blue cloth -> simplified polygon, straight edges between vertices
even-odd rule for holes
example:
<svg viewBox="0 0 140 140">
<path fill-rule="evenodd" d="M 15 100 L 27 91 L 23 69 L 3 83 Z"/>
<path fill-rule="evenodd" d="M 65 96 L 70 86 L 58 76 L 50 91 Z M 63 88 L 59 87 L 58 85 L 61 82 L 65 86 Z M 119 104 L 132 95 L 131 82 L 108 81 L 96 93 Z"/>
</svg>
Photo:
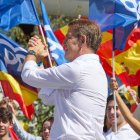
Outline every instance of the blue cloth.
<svg viewBox="0 0 140 140">
<path fill-rule="evenodd" d="M 1 65 L 2 64 L 0 68 L 1 68 L 0 70 L 3 71 L 7 72 L 20 81 L 21 81 L 21 71 L 23 64 L 27 51 L 21 47 L 13 41 L 11 40 L 7 37 L 1 34 L 0 35 L 0 60 L 2 61 Z M 5 70 L 4 68 L 5 65 Z"/>
<path fill-rule="evenodd" d="M 140 0 L 136 0 L 132 1 L 128 0 L 90 0 L 89 3 L 89 18 L 96 21 L 100 26 L 102 31 L 107 31 L 107 30 L 115 28 L 114 34 L 115 34 L 114 40 L 115 38 L 115 44 L 114 49 L 123 49 L 127 38 L 130 33 L 133 29 L 136 24 L 139 26 L 140 24 Z"/>
<path fill-rule="evenodd" d="M 42 11 L 42 15 L 43 19 L 44 27 L 46 34 L 49 47 L 49 49 L 51 53 L 51 55 L 55 61 L 57 65 L 59 65 L 67 62 L 67 61 L 64 57 L 64 52 L 63 47 L 62 47 L 57 39 L 54 34 L 50 26 L 50 23 L 49 18 L 47 12 L 45 8 L 45 6 L 42 0 L 40 0 L 41 9 Z"/>
<path fill-rule="evenodd" d="M 23 65 L 24 60 L 27 53 L 27 51 L 23 48 L 13 41 L 11 40 L 7 37 L 1 34 L 0 35 L 0 71 L 3 71 L 11 75 L 21 84 L 27 87 L 30 87 L 32 89 L 36 90 L 35 88 L 31 87 L 28 85 L 22 81 L 21 76 L 21 72 Z"/>
<path fill-rule="evenodd" d="M 4 30 L 8 30 L 14 26 L 18 25 L 19 24 L 31 24 L 38 25 L 40 24 L 36 11 L 33 0 L 4 0 L 0 1 L 0 28 L 3 28 Z"/>
<path fill-rule="evenodd" d="M 9 9 L 15 5 L 16 2 L 16 4 L 20 4 L 25 0 L 0 0 L 0 8 L 1 14 L 7 11 L 7 9 Z"/>
</svg>

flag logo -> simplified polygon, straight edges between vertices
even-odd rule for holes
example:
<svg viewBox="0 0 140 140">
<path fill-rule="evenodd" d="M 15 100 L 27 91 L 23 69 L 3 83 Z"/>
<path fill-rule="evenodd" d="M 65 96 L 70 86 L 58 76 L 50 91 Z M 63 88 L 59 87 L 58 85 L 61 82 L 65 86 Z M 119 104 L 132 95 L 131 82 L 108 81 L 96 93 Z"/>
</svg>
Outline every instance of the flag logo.
<svg viewBox="0 0 140 140">
<path fill-rule="evenodd" d="M 137 20 L 140 20 L 140 2 L 137 3 L 135 0 L 131 1 L 133 0 L 120 0 L 120 1 L 128 11 L 130 11 L 136 14 Z"/>
<path fill-rule="evenodd" d="M 25 59 L 25 54 L 22 53 L 26 53 L 26 51 L 20 47 L 15 48 L 14 46 L 5 40 L 4 39 L 0 39 L 1 51 L 2 53 L 0 55 L 4 54 L 2 55 L 4 56 L 3 58 L 6 66 L 11 65 L 13 65 L 18 72 L 21 72 L 22 67 L 24 59 Z"/>
</svg>

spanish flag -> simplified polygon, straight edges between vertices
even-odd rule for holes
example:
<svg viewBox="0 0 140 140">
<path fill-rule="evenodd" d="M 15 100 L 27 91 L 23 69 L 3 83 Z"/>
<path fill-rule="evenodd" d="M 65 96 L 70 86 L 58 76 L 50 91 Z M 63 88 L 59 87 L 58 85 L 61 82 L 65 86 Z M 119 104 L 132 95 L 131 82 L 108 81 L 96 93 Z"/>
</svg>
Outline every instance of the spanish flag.
<svg viewBox="0 0 140 140">
<path fill-rule="evenodd" d="M 9 74 L 5 71 L 4 72 L 3 66 L 5 66 L 1 63 L 3 63 L 0 59 L 0 68 L 1 66 L 0 73 L 0 81 L 2 90 L 5 97 L 7 97 L 7 96 L 11 99 L 12 99 L 16 100 L 19 104 L 19 105 L 25 116 L 29 118 L 30 119 L 31 119 L 33 114 L 34 114 L 34 108 L 32 104 L 37 98 L 37 94 L 36 90 L 33 89 L 28 87 L 28 86 L 23 85 L 16 80 L 13 76 Z"/>
<path fill-rule="evenodd" d="M 133 30 L 127 39 L 124 50 L 116 50 L 115 53 L 115 70 L 116 74 L 122 81 L 126 86 L 135 86 L 140 85 L 140 28 L 137 28 Z M 111 38 L 112 34 L 111 32 L 105 32 L 103 35 L 103 40 L 101 45 L 98 50 L 97 54 L 100 56 L 102 64 L 106 72 L 110 75 L 112 75 L 112 36 Z"/>
</svg>

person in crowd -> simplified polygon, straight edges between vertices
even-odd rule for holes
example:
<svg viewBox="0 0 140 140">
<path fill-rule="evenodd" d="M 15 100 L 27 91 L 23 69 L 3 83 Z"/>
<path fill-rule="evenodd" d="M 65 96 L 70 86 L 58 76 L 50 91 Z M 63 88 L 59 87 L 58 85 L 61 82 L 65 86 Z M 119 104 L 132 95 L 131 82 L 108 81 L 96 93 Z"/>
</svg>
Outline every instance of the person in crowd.
<svg viewBox="0 0 140 140">
<path fill-rule="evenodd" d="M 50 140 L 50 132 L 53 121 L 53 117 L 51 117 L 46 119 L 45 119 L 42 124 L 42 128 L 41 133 L 42 136 L 36 136 L 25 131 L 23 128 L 16 119 L 14 119 L 13 128 L 15 132 L 19 138 L 21 140 Z"/>
<path fill-rule="evenodd" d="M 0 99 L 0 108 L 6 108 L 11 111 L 13 112 L 11 113 L 15 115 L 13 116 L 15 116 L 17 108 L 17 106 L 15 100 L 9 99 L 8 97 L 4 97 L 1 101 Z M 9 129 L 10 133 L 10 137 L 11 135 L 12 139 L 17 140 L 19 140 L 18 136 L 16 135 L 13 129 L 13 127 L 11 127 Z"/>
<path fill-rule="evenodd" d="M 97 57 L 96 52 L 101 42 L 102 35 L 99 26 L 94 22 L 87 19 L 79 19 L 72 22 L 68 25 L 69 27 L 64 43 L 65 47 L 65 58 L 70 62 L 60 65 L 49 68 L 43 69 L 38 68 L 37 62 L 39 62 L 47 56 L 46 50 L 44 49 L 45 47 L 41 41 L 37 36 L 32 37 L 29 41 L 28 46 L 28 52 L 24 64 L 21 76 L 22 76 L 23 81 L 32 86 L 40 89 L 39 96 L 46 105 L 55 105 L 54 116 L 54 121 L 50 134 L 52 140 L 104 140 L 103 131 L 103 125 L 106 105 L 107 93 L 108 92 L 107 81 L 106 75 L 103 69 L 98 56 Z"/>
<path fill-rule="evenodd" d="M 116 112 L 117 128 L 117 132 L 114 131 L 116 131 L 115 129 L 115 125 L 114 108 L 114 99 L 113 94 L 109 96 L 107 100 L 107 105 L 106 109 L 107 119 L 109 123 L 111 123 L 112 126 L 105 135 L 106 140 L 121 140 L 119 139 L 128 140 L 138 140 L 139 138 L 139 134 L 138 136 L 135 132 L 127 122 L 123 116 L 118 106 L 118 104 L 116 104 Z M 130 110 L 131 106 L 130 103 L 126 100 L 124 96 L 121 97 L 124 103 L 126 104 L 127 108 L 129 108 Z"/>
<path fill-rule="evenodd" d="M 15 100 L 9 99 L 9 97 L 5 97 L 1 100 L 0 101 L 0 108 L 3 107 L 3 108 L 7 108 L 12 111 L 13 114 L 15 115 L 18 108 L 17 107 Z"/>
<path fill-rule="evenodd" d="M 0 140 L 13 140 L 10 135 L 9 127 L 10 129 L 12 126 L 12 112 L 6 108 L 0 108 Z"/>
<path fill-rule="evenodd" d="M 111 85 L 111 89 L 116 92 L 114 92 L 115 94 L 117 103 L 118 103 L 119 108 L 125 119 L 134 130 L 139 136 L 140 134 L 140 123 L 133 115 L 127 107 L 121 98 L 118 91 L 118 84 L 116 80 L 117 79 L 112 78 Z M 130 92 L 132 95 L 132 91 L 134 93 L 131 89 Z M 135 110 L 138 111 L 140 110 Z M 138 101 L 139 103 L 139 100 Z"/>
<path fill-rule="evenodd" d="M 42 134 L 43 140 L 50 140 L 50 133 L 51 127 L 53 123 L 54 118 L 52 117 L 45 119 L 42 124 L 43 124 L 42 127 Z"/>
<path fill-rule="evenodd" d="M 25 131 L 23 127 L 20 124 L 16 117 L 17 106 L 14 101 L 14 100 L 8 98 L 4 98 L 4 99 L 0 101 L 0 108 L 6 108 L 12 112 L 13 118 L 13 123 L 12 128 L 14 129 L 10 129 L 10 130 L 10 134 L 11 136 L 11 132 L 13 136 L 13 132 L 17 135 L 18 138 L 15 139 L 23 140 L 50 140 L 50 131 L 53 121 L 53 117 L 46 118 L 43 122 L 42 125 L 41 135 L 43 136 L 36 136 Z M 11 131 L 11 130 L 15 130 L 13 131 Z M 14 139 L 16 138 L 12 138 Z"/>
</svg>

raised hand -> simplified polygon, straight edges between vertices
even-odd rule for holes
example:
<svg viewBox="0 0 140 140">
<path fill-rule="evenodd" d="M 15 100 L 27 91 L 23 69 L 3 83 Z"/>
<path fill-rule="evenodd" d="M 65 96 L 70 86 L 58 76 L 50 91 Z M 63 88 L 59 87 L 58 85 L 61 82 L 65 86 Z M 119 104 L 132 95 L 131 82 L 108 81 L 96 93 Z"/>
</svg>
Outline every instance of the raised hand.
<svg viewBox="0 0 140 140">
<path fill-rule="evenodd" d="M 111 78 L 110 87 L 112 91 L 117 90 L 118 90 L 118 84 L 115 78 Z"/>
<path fill-rule="evenodd" d="M 35 53 L 35 55 L 39 61 L 41 60 L 49 54 L 47 53 L 46 48 L 47 46 L 44 45 L 39 37 L 35 35 L 36 36 L 31 37 L 31 38 L 28 43 L 28 51 L 31 50 L 33 50 Z"/>
</svg>

